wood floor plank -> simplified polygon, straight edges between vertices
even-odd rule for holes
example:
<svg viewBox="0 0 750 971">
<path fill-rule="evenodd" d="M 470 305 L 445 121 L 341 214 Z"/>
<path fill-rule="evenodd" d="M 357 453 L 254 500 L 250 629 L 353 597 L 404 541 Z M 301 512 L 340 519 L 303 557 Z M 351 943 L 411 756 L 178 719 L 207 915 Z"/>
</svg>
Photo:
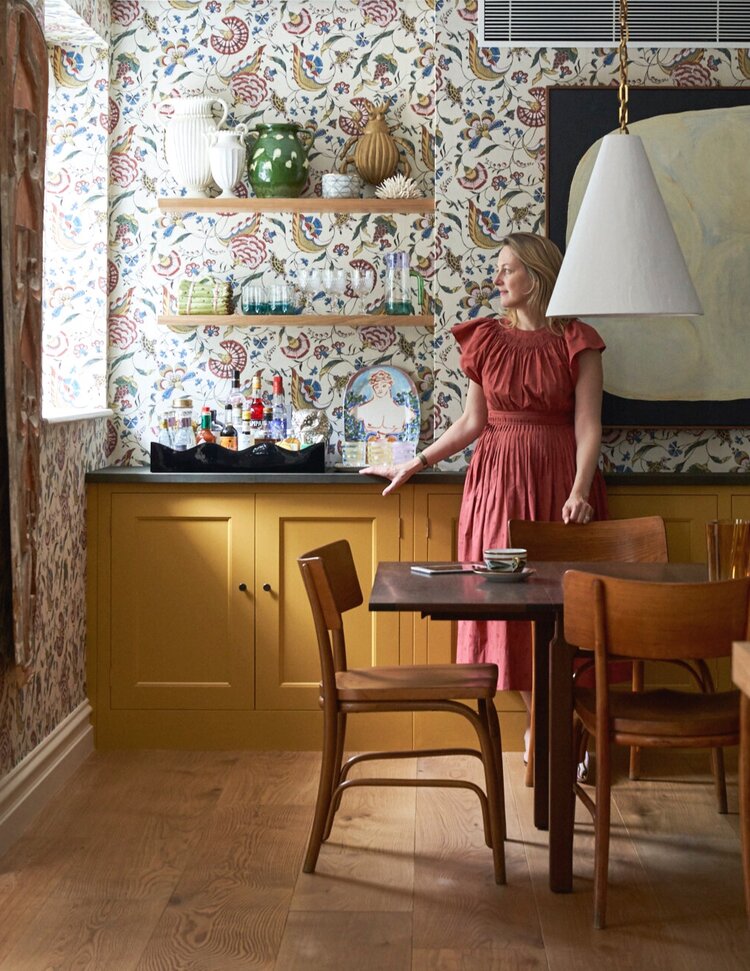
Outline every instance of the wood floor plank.
<svg viewBox="0 0 750 971">
<path fill-rule="evenodd" d="M 12 971 L 71 971 L 81 969 L 105 969 L 109 971 L 132 971 L 138 960 L 164 907 L 164 899 L 129 900 L 49 898 L 4 958 L 2 967 Z"/>
<path fill-rule="evenodd" d="M 290 913 L 276 965 L 277 971 L 338 971 L 344 968 L 355 968 L 359 971 L 406 971 L 411 968 L 411 917 L 409 913 L 369 912 L 294 912 Z"/>
<path fill-rule="evenodd" d="M 220 808 L 232 805 L 295 805 L 314 806 L 321 757 L 319 752 L 253 752 L 241 752 L 232 768 L 225 778 L 219 804 Z"/>
</svg>

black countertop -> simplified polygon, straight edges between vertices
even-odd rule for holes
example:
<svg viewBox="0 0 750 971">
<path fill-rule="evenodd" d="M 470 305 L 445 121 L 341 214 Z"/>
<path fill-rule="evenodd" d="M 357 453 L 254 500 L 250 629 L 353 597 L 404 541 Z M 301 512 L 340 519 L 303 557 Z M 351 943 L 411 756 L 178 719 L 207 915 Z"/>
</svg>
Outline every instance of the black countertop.
<svg viewBox="0 0 750 971">
<path fill-rule="evenodd" d="M 232 473 L 153 473 L 149 466 L 113 466 L 90 471 L 86 477 L 87 482 L 95 483 L 188 484 L 200 485 L 213 484 L 229 484 L 308 485 L 312 484 L 363 485 L 385 484 L 385 480 L 372 476 L 363 476 L 358 473 L 332 470 L 320 474 Z M 708 487 L 742 485 L 750 485 L 750 473 L 722 473 L 704 474 L 663 472 L 659 473 L 626 473 L 605 475 L 605 480 L 609 486 L 704 486 Z M 442 484 L 463 484 L 465 472 L 431 470 L 415 474 L 408 482 L 421 485 Z"/>
</svg>

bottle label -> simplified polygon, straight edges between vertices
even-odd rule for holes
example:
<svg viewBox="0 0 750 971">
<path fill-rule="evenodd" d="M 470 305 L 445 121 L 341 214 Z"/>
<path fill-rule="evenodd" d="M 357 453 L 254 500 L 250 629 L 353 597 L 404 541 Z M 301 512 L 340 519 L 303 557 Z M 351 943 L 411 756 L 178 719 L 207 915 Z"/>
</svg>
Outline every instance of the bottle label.
<svg viewBox="0 0 750 971">
<path fill-rule="evenodd" d="M 232 450 L 236 451 L 238 448 L 237 436 L 222 436 L 219 440 L 219 444 L 223 447 Z"/>
</svg>

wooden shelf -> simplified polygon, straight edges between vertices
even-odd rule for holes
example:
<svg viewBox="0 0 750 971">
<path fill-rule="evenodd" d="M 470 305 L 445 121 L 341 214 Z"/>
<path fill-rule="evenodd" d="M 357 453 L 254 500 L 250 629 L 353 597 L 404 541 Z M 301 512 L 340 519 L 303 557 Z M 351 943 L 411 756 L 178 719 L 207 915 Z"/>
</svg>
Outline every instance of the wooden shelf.
<svg viewBox="0 0 750 971">
<path fill-rule="evenodd" d="M 230 315 L 161 315 L 156 319 L 159 325 L 172 327 L 193 328 L 213 325 L 243 327 L 299 327 L 338 326 L 354 328 L 373 326 L 416 327 L 434 328 L 434 317 L 430 315 L 392 315 L 380 314 L 348 315 L 326 314 L 266 315 L 249 315 L 234 314 Z"/>
<path fill-rule="evenodd" d="M 301 197 L 297 198 L 239 198 L 232 200 L 224 200 L 205 198 L 159 198 L 158 203 L 159 209 L 170 212 L 239 213 L 350 213 L 373 214 L 396 213 L 417 214 L 435 212 L 435 197 L 426 197 L 414 199 L 342 198 Z"/>
</svg>

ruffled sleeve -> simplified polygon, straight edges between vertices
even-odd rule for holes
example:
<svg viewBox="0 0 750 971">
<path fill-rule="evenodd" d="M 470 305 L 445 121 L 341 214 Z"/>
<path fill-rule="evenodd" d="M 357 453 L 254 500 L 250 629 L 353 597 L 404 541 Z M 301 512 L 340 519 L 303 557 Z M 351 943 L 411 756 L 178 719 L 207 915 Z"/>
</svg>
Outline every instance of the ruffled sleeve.
<svg viewBox="0 0 750 971">
<path fill-rule="evenodd" d="M 471 380 L 482 385 L 482 370 L 486 355 L 487 342 L 496 328 L 497 318 L 482 317 L 454 325 L 451 330 L 461 349 L 460 364 L 462 370 Z"/>
<path fill-rule="evenodd" d="M 582 351 L 590 349 L 603 352 L 606 346 L 602 338 L 594 328 L 582 321 L 576 319 L 567 324 L 564 332 L 569 362 L 575 382 L 578 376 L 578 367 L 577 358 Z"/>
</svg>

